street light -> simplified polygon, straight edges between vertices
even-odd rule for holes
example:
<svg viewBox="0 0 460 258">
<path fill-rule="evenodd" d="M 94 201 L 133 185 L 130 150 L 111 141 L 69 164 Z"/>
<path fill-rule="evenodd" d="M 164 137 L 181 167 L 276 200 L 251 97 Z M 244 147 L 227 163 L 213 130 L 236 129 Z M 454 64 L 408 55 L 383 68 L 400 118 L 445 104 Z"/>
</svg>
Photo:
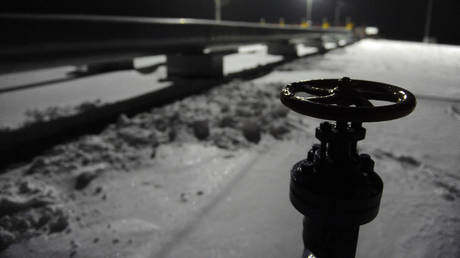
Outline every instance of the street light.
<svg viewBox="0 0 460 258">
<path fill-rule="evenodd" d="M 217 21 L 221 21 L 222 19 L 222 6 L 229 4 L 230 0 L 214 0 L 215 4 L 215 20 Z"/>
<path fill-rule="evenodd" d="M 432 42 L 433 40 L 434 39 L 430 38 L 430 28 L 431 24 L 432 6 L 432 0 L 428 0 L 427 6 L 426 21 L 425 25 L 424 36 L 423 41 L 426 43 Z"/>
<path fill-rule="evenodd" d="M 312 10 L 313 0 L 306 0 L 306 23 L 309 25 L 313 24 L 312 23 Z"/>
<path fill-rule="evenodd" d="M 221 0 L 214 0 L 215 4 L 215 20 L 217 21 L 221 21 Z"/>
<path fill-rule="evenodd" d="M 341 8 L 345 5 L 343 1 L 337 1 L 336 4 L 334 14 L 334 26 L 339 26 L 340 20 L 340 14 Z"/>
</svg>

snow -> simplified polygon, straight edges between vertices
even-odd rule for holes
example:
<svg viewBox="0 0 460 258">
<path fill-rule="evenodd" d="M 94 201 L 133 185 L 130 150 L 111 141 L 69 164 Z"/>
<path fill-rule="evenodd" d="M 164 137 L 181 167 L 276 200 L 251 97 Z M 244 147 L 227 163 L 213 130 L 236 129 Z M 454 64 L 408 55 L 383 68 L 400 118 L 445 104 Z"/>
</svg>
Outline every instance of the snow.
<svg viewBox="0 0 460 258">
<path fill-rule="evenodd" d="M 4 249 L 12 243 L 11 234 L 17 241 L 39 235 L 51 235 L 58 230 L 47 229 L 41 222 L 37 227 L 33 222 L 48 214 L 49 205 L 58 206 L 58 215 L 63 214 L 66 222 L 65 227 L 60 228 L 59 232 L 68 229 L 68 217 L 78 220 L 74 212 L 69 211 L 69 206 L 63 205 L 68 199 L 75 201 L 75 193 L 89 191 L 98 198 L 106 198 L 106 191 L 94 186 L 94 182 L 105 174 L 123 171 L 136 171 L 154 160 L 174 159 L 179 164 L 186 167 L 202 161 L 206 152 L 218 154 L 221 158 L 229 152 L 248 148 L 268 135 L 280 139 L 285 139 L 293 128 L 287 121 L 288 110 L 276 100 L 282 85 L 278 84 L 265 87 L 247 82 L 236 81 L 209 91 L 205 94 L 191 97 L 135 116 L 131 118 L 121 115 L 117 123 L 109 126 L 98 135 L 89 135 L 68 143 L 57 146 L 27 164 L 6 172 L 6 176 L 0 178 L 0 185 L 4 192 L 0 192 L 0 204 L 5 211 L 0 216 L 3 220 L 19 220 L 26 225 L 24 230 L 17 230 L 16 224 L 0 222 L 1 233 L 0 238 L 0 249 Z M 16 191 L 8 185 L 21 185 L 24 179 L 49 185 L 58 192 L 49 202 L 45 195 L 38 196 L 34 193 Z M 200 187 L 207 190 L 227 174 L 225 169 L 222 176 L 214 174 L 210 177 L 201 179 L 208 185 Z M 176 188 L 181 189 L 180 198 L 181 202 L 188 202 L 190 193 L 184 191 L 191 182 L 187 175 L 187 186 Z M 183 160 L 184 154 L 197 152 L 201 154 Z M 28 202 L 37 198 L 39 205 Z M 163 153 L 171 148 L 169 158 Z M 230 105 L 229 98 L 236 104 Z M 202 144 L 195 147 L 197 141 Z M 82 230 L 80 228 L 70 230 Z"/>
<path fill-rule="evenodd" d="M 224 57 L 224 74 L 226 75 L 244 70 L 253 68 L 275 62 L 280 61 L 283 59 L 281 56 L 271 55 L 266 54 L 263 50 L 259 52 L 247 53 L 239 53 L 228 55 Z"/>
<path fill-rule="evenodd" d="M 164 65 L 150 72 L 142 72 L 142 69 L 150 70 L 147 68 L 167 62 L 165 55 L 138 58 L 134 60 L 134 65 L 137 70 L 121 71 L 72 79 L 68 79 L 67 73 L 73 71 L 73 67 L 63 67 L 10 74 L 0 75 L 0 89 L 40 82 L 55 81 L 42 87 L 38 87 L 25 90 L 8 92 L 0 95 L 0 127 L 9 127 L 13 128 L 20 127 L 28 118 L 25 114 L 32 110 L 44 110 L 50 107 L 58 107 L 68 109 L 75 107 L 84 102 L 97 102 L 102 104 L 111 103 L 148 93 L 171 85 L 171 82 L 162 80 L 166 78 L 166 69 Z M 224 74 L 233 73 L 282 60 L 282 56 L 268 55 L 266 46 L 260 44 L 240 47 L 239 53 L 224 56 Z M 312 48 L 299 47 L 301 53 L 312 53 Z"/>
<path fill-rule="evenodd" d="M 366 80 L 379 81 L 401 86 L 420 96 L 430 96 L 448 98 L 460 98 L 460 92 L 460 47 L 456 46 L 427 44 L 408 42 L 383 40 L 365 39 L 345 48 L 338 49 L 321 56 L 304 59 L 299 63 L 287 64 L 267 76 L 254 80 L 260 83 L 264 82 L 281 81 L 287 83 L 295 81 L 322 78 L 336 78 L 345 76 Z M 294 68 L 292 66 L 299 67 L 301 63 L 304 69 Z"/>
<path fill-rule="evenodd" d="M 171 82 L 158 82 L 159 77 L 157 73 L 165 73 L 164 67 L 160 67 L 157 72 L 153 74 L 142 74 L 134 70 L 90 76 L 65 82 L 61 82 L 45 86 L 27 90 L 10 92 L 0 95 L 0 122 L 2 126 L 16 127 L 22 123 L 26 119 L 24 115 L 26 111 L 35 109 L 42 110 L 51 106 L 66 107 L 71 106 L 76 106 L 84 102 L 95 102 L 99 100 L 102 103 L 108 103 L 123 99 L 132 97 L 168 86 Z"/>
<path fill-rule="evenodd" d="M 42 80 L 50 81 L 60 79 L 62 79 L 66 73 L 70 72 L 74 69 L 71 65 L 66 67 L 62 67 L 49 69 L 42 69 L 24 72 L 21 72 L 9 74 L 4 74 L 0 75 L 0 91 L 7 88 L 35 83 L 38 81 L 44 81 Z"/>
<path fill-rule="evenodd" d="M 458 200 L 460 196 L 460 148 L 458 111 L 460 106 L 460 47 L 381 40 L 363 40 L 349 47 L 332 51 L 323 56 L 301 59 L 284 65 L 265 77 L 256 79 L 254 83 L 263 83 L 277 81 L 288 83 L 295 81 L 323 78 L 339 78 L 345 76 L 361 79 L 379 81 L 397 85 L 412 91 L 418 97 L 418 104 L 414 112 L 406 118 L 386 122 L 366 124 L 367 132 L 366 140 L 360 146 L 362 151 L 370 153 L 375 159 L 377 172 L 382 176 L 385 186 L 379 215 L 374 221 L 361 227 L 357 257 L 458 257 L 460 253 L 458 243 L 460 239 L 460 225 L 459 221 L 460 207 Z"/>
<path fill-rule="evenodd" d="M 376 170 L 385 183 L 379 215 L 375 220 L 361 227 L 357 257 L 460 257 L 460 148 L 459 128 L 460 124 L 460 47 L 368 39 L 323 55 L 299 59 L 281 66 L 266 76 L 250 81 L 235 81 L 212 90 L 132 117 L 121 116 L 118 122 L 108 126 L 101 134 L 84 136 L 71 142 L 59 145 L 28 163 L 20 164 L 0 175 L 0 201 L 22 207 L 20 213 L 7 214 L 28 227 L 23 232 L 1 224 L 0 243 L 7 246 L 16 242 L 1 254 L 5 257 L 56 257 L 71 256 L 94 257 L 220 257 L 299 257 L 301 252 L 301 216 L 288 202 L 289 170 L 295 161 L 305 158 L 305 149 L 315 142 L 314 131 L 320 120 L 301 116 L 282 108 L 277 97 L 280 86 L 298 80 L 349 77 L 391 83 L 411 90 L 418 98 L 418 104 L 413 114 L 399 120 L 365 124 L 367 135 L 365 141 L 359 143 L 360 151 L 371 155 L 376 163 Z M 156 82 L 166 74 L 163 66 L 146 75 L 135 71 L 116 72 L 30 90 L 0 95 L 0 108 L 15 108 L 26 102 L 35 108 L 51 105 L 77 105 L 92 98 L 107 102 L 166 86 L 168 82 Z M 264 46 L 255 45 L 227 58 L 236 67 L 274 61 L 277 57 L 264 56 Z M 151 57 L 136 61 L 140 68 L 164 61 L 164 57 Z M 58 222 L 58 230 L 52 232 L 50 224 L 33 226 L 39 216 L 51 218 L 50 223 Z M 35 199 L 48 201 L 37 207 L 27 206 Z M 2 123 L 10 113 L 2 111 Z"/>
</svg>

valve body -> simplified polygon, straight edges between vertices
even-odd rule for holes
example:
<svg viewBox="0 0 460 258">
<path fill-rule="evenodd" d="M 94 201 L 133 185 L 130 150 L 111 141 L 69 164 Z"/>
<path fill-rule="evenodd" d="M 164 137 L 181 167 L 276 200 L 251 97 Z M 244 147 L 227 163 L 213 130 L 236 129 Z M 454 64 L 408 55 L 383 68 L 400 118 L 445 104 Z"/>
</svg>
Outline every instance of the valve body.
<svg viewBox="0 0 460 258">
<path fill-rule="evenodd" d="M 308 154 L 306 159 L 295 164 L 291 171 L 290 194 L 290 199 L 295 208 L 304 215 L 304 225 L 303 237 L 305 250 L 310 250 L 317 258 L 355 257 L 359 226 L 371 221 L 377 216 L 384 184 L 381 179 L 374 171 L 374 162 L 367 153 L 359 155 L 357 151 L 357 141 L 364 139 L 366 130 L 358 123 L 338 122 L 334 125 L 324 121 L 316 131 L 316 136 L 322 144 L 314 144 Z"/>
</svg>

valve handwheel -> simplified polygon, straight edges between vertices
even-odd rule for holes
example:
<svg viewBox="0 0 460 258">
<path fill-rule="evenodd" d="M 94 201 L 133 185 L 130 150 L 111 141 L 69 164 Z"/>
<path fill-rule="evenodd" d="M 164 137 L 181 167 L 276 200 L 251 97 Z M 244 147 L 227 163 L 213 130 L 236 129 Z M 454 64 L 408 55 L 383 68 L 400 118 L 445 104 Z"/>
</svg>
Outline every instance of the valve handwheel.
<svg viewBox="0 0 460 258">
<path fill-rule="evenodd" d="M 315 131 L 315 135 L 321 144 L 314 144 L 304 159 L 296 163 L 291 170 L 290 191 L 290 200 L 294 207 L 304 215 L 303 227 L 304 257 L 333 258 L 355 258 L 359 227 L 371 221 L 377 216 L 383 191 L 383 182 L 374 169 L 374 162 L 368 154 L 358 152 L 357 142 L 364 139 L 366 130 L 362 126 L 362 122 L 373 122 L 396 119 L 408 115 L 415 108 L 416 100 L 413 94 L 402 88 L 387 84 L 361 80 L 352 80 L 345 77 L 341 79 L 329 79 L 295 82 L 283 88 L 280 95 L 281 102 L 291 109 L 301 114 L 327 120 L 335 120 L 335 124 L 323 121 Z M 387 102 L 382 105 L 378 102 L 373 103 L 372 100 Z M 306 97 L 301 93 L 313 95 Z"/>
<path fill-rule="evenodd" d="M 408 115 L 415 108 L 416 100 L 413 94 L 407 90 L 399 87 L 387 84 L 361 80 L 352 80 L 347 77 L 340 79 L 328 79 L 304 81 L 296 82 L 288 85 L 282 89 L 280 98 L 283 104 L 295 111 L 305 115 L 323 119 L 340 121 L 361 122 L 373 122 L 396 119 Z M 375 106 L 370 100 L 393 102 L 392 104 L 380 106 Z M 314 95 L 310 97 L 298 96 L 302 92 Z"/>
</svg>

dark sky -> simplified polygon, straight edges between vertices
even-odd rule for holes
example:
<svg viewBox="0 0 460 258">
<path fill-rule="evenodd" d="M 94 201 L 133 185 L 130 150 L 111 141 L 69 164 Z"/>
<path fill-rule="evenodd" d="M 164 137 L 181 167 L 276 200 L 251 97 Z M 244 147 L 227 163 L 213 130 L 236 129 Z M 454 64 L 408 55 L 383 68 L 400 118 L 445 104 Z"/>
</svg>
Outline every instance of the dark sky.
<svg viewBox="0 0 460 258">
<path fill-rule="evenodd" d="M 212 19 L 214 14 L 214 0 L 82 0 L 78 1 L 72 0 L 2 0 L 3 9 L 8 12 L 75 13 L 124 15 L 137 16 L 164 17 L 186 17 Z M 379 27 L 382 36 L 393 39 L 416 40 L 421 40 L 423 36 L 426 8 L 428 0 L 342 0 L 345 4 L 342 10 L 341 19 L 343 23 L 346 16 L 350 16 L 356 25 L 371 25 Z M 269 22 L 277 22 L 280 17 L 284 18 L 287 23 L 298 23 L 305 14 L 305 0 L 230 0 L 228 4 L 223 7 L 223 19 L 227 20 L 250 21 L 258 21 L 262 16 Z M 440 43 L 460 44 L 460 0 L 433 0 L 433 14 L 431 30 L 433 36 L 437 38 Z M 320 23 L 324 16 L 332 22 L 334 15 L 334 6 L 338 0 L 313 0 L 313 23 Z"/>
</svg>

